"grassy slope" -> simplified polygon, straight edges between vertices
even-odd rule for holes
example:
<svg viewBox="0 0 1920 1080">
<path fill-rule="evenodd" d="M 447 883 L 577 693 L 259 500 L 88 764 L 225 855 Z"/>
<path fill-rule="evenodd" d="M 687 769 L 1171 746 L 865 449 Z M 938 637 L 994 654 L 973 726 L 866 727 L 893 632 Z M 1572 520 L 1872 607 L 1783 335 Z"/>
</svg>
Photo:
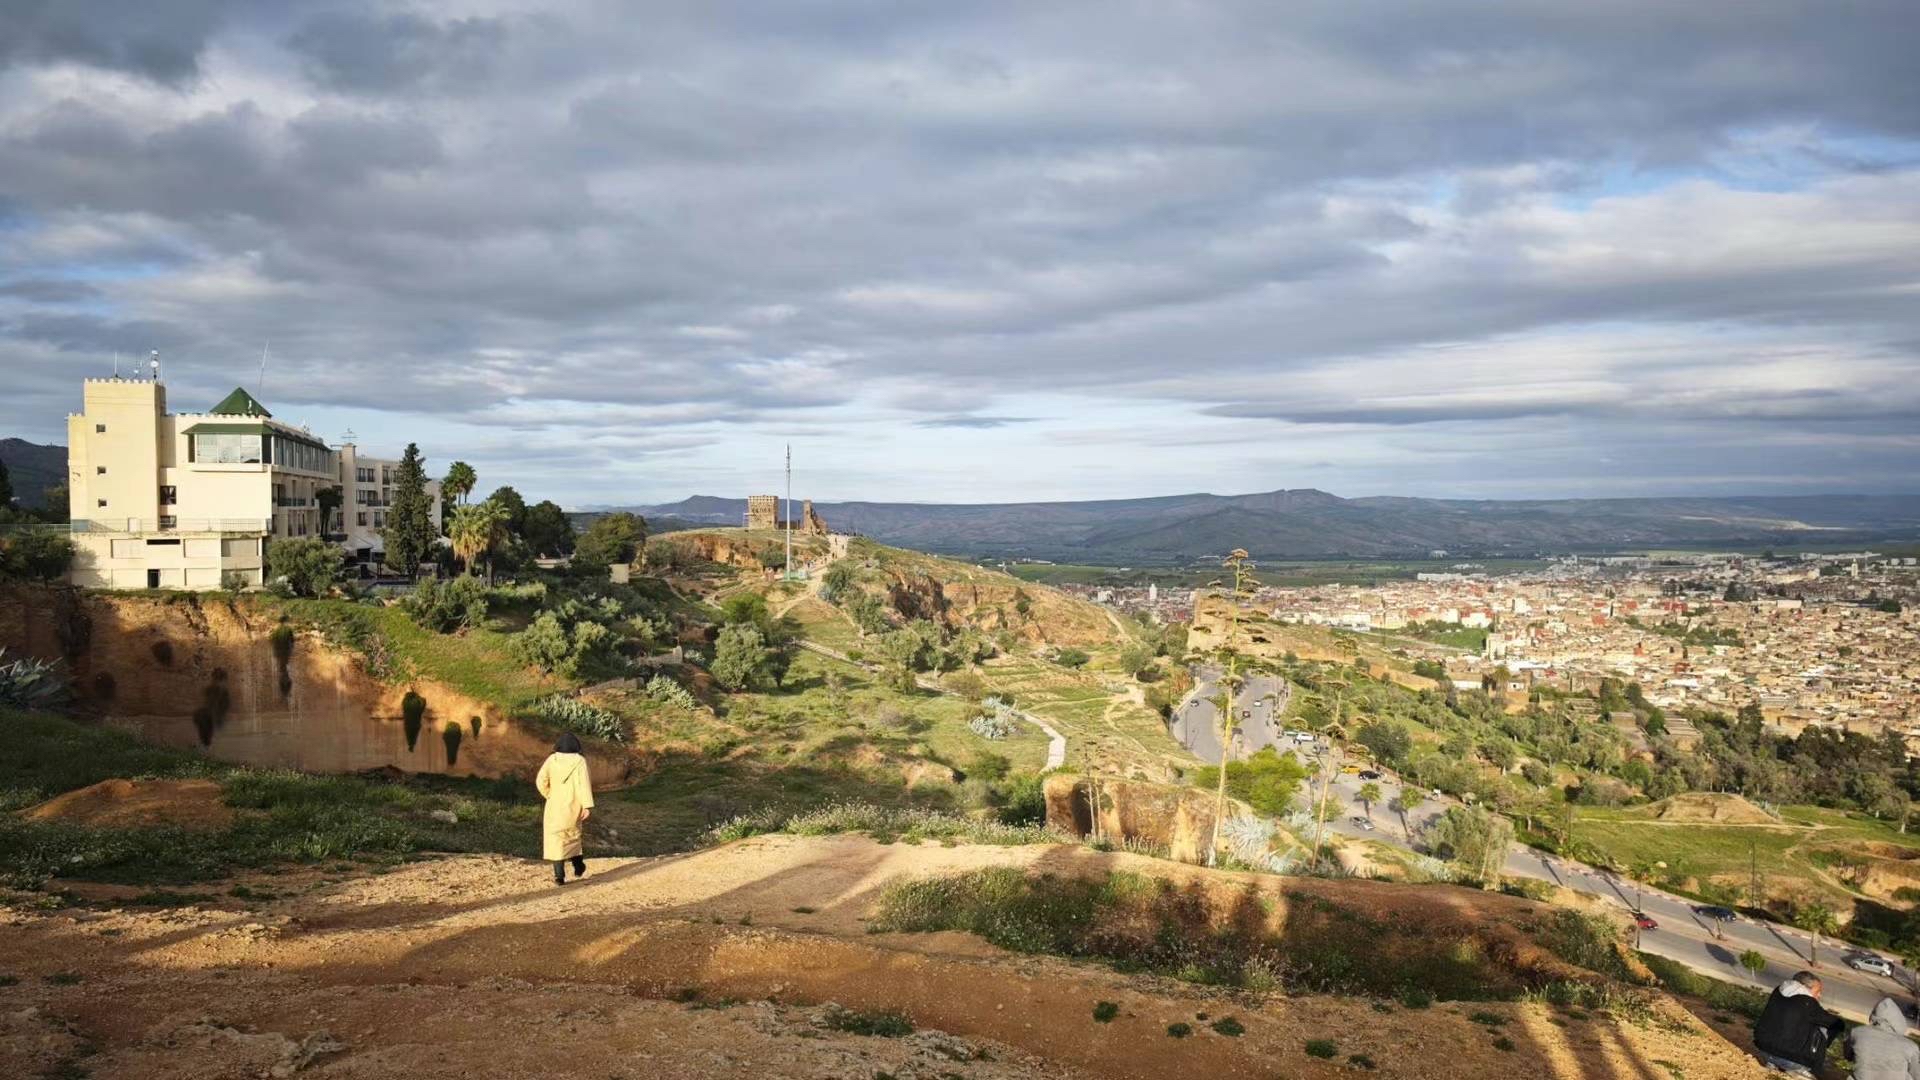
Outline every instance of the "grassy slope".
<svg viewBox="0 0 1920 1080">
<path fill-rule="evenodd" d="M 54 872 L 70 878 L 135 883 L 178 883 L 218 877 L 235 870 L 287 861 L 304 862 L 358 858 L 389 861 L 420 851 L 487 851 L 537 855 L 539 806 L 530 784 L 424 776 L 397 783 L 347 776 L 320 776 L 228 766 L 194 752 L 155 748 L 119 731 L 58 716 L 0 711 L 7 738 L 0 740 L 0 790 L 9 811 L 110 778 L 201 777 L 221 783 L 228 804 L 245 809 L 231 829 L 199 832 L 169 828 L 110 830 L 0 816 L 0 878 L 11 884 L 32 884 Z M 453 810 L 460 822 L 450 825 L 430 817 L 434 810 Z"/>
<path fill-rule="evenodd" d="M 1920 851 L 1920 835 L 1899 833 L 1895 825 L 1855 813 L 1805 806 L 1782 807 L 1780 826 L 1717 825 L 1709 823 L 1653 824 L 1653 810 L 1643 806 L 1614 809 L 1581 808 L 1575 835 L 1625 867 L 1667 863 L 1667 874 L 1704 880 L 1723 875 L 1745 883 L 1756 860 L 1768 891 L 1787 889 L 1824 894 L 1829 902 L 1843 905 L 1857 895 L 1819 871 L 1817 860 L 1824 848 L 1858 842 L 1886 843 Z"/>
</svg>

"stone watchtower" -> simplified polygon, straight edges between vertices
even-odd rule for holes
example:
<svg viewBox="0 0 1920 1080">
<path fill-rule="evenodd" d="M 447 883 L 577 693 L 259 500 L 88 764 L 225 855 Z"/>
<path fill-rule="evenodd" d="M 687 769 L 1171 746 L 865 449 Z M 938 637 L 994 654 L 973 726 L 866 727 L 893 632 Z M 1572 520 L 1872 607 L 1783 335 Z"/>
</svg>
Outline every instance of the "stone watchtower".
<svg viewBox="0 0 1920 1080">
<path fill-rule="evenodd" d="M 754 495 L 748 497 L 746 527 L 750 530 L 771 530 L 779 528 L 779 498 L 774 495 Z"/>
</svg>

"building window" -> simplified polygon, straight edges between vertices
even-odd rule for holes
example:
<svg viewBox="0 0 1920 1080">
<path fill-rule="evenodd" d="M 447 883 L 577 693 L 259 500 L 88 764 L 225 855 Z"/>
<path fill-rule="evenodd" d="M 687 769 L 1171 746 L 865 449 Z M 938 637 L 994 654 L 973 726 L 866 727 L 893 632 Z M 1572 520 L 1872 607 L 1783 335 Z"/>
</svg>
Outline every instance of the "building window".
<svg viewBox="0 0 1920 1080">
<path fill-rule="evenodd" d="M 97 508 L 106 508 L 108 504 L 107 499 L 101 498 L 103 499 L 97 499 Z"/>
<path fill-rule="evenodd" d="M 106 424 L 96 424 L 96 433 L 104 434 L 107 430 Z"/>
<path fill-rule="evenodd" d="M 171 506 L 177 504 L 177 487 L 173 485 L 162 485 L 159 489 L 159 501 L 161 505 Z"/>
<path fill-rule="evenodd" d="M 96 475 L 106 475 L 108 469 L 103 465 L 99 466 L 96 466 Z"/>
<path fill-rule="evenodd" d="M 159 527 L 163 530 L 173 529 L 177 527 L 177 518 L 172 515 L 161 515 L 159 518 Z"/>
<path fill-rule="evenodd" d="M 197 434 L 192 436 L 191 447 L 194 461 L 198 463 L 220 463 L 263 464 L 262 442 L 264 437 L 253 434 Z"/>
<path fill-rule="evenodd" d="M 369 516 L 367 512 L 362 511 L 357 514 L 357 525 L 363 527 L 367 526 Z"/>
<path fill-rule="evenodd" d="M 376 511 L 374 515 L 374 523 L 376 527 L 384 527 L 386 514 Z"/>
</svg>

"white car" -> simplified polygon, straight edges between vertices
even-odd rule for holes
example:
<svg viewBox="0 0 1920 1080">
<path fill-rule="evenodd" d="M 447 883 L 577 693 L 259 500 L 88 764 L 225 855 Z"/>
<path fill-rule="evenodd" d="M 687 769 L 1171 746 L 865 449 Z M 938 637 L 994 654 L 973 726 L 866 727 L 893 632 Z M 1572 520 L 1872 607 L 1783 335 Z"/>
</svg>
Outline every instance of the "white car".
<svg viewBox="0 0 1920 1080">
<path fill-rule="evenodd" d="M 1315 742 L 1315 736 L 1310 732 L 1303 731 L 1294 733 L 1294 737 L 1297 742 L 1305 744 Z"/>
<path fill-rule="evenodd" d="M 1886 977 L 1892 977 L 1892 968 L 1889 962 L 1880 956 L 1868 954 L 1856 954 L 1848 958 L 1847 964 L 1857 970 Z"/>
</svg>

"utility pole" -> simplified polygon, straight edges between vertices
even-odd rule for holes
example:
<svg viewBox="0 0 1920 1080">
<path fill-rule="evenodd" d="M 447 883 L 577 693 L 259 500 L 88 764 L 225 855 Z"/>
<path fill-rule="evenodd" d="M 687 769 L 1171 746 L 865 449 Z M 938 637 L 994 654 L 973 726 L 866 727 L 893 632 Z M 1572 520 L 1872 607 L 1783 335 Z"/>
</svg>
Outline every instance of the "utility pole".
<svg viewBox="0 0 1920 1080">
<path fill-rule="evenodd" d="M 1751 836 L 1749 840 L 1750 856 L 1750 905 L 1756 910 L 1760 909 L 1759 878 L 1757 867 L 1757 843 Z"/>
</svg>

